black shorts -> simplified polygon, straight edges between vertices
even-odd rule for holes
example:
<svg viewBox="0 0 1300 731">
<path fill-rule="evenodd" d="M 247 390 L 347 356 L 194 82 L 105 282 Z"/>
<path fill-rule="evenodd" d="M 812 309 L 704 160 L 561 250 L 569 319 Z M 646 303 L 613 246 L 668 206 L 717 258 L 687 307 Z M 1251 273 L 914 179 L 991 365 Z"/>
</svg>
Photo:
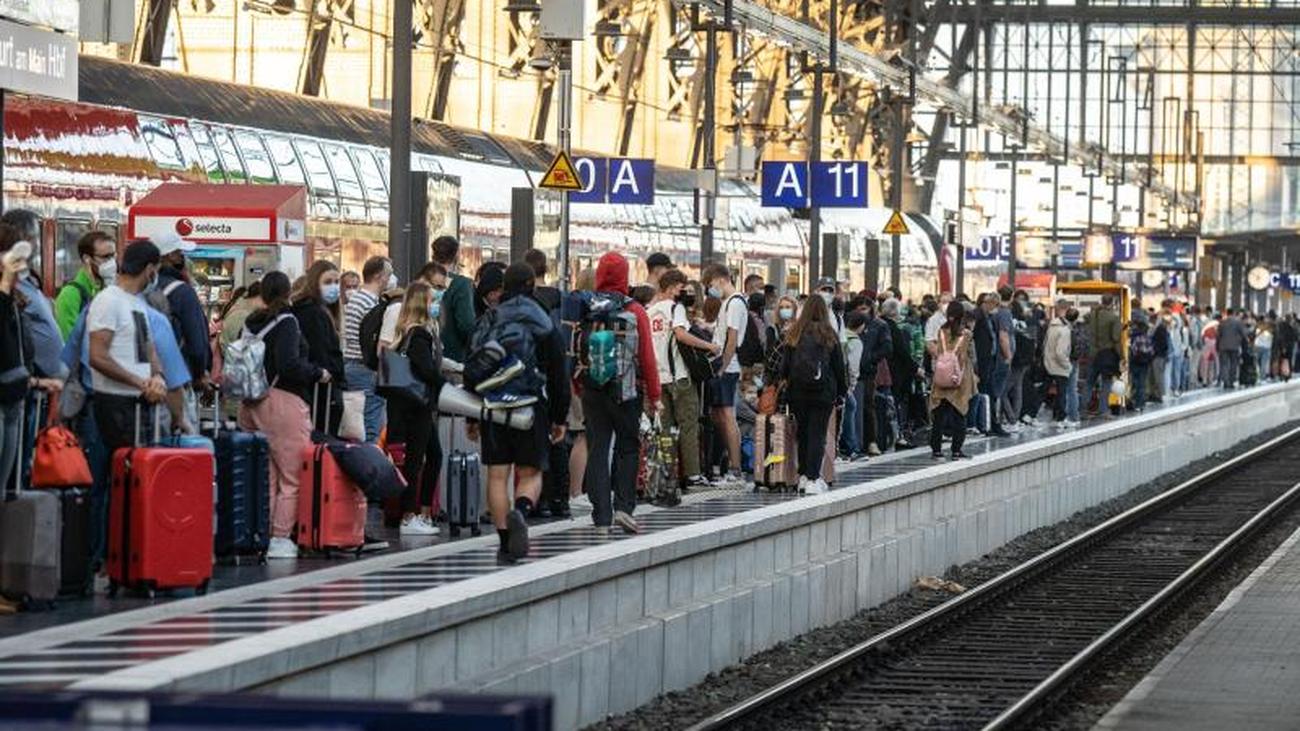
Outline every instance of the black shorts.
<svg viewBox="0 0 1300 731">
<path fill-rule="evenodd" d="M 738 373 L 722 373 L 710 380 L 708 386 L 708 406 L 715 408 L 735 408 L 736 404 L 740 377 Z"/>
<path fill-rule="evenodd" d="M 545 404 L 540 402 L 533 406 L 535 415 L 532 429 L 520 430 L 499 424 L 479 422 L 482 448 L 482 461 L 484 465 L 515 465 L 536 468 L 545 472 L 549 467 L 550 437 Z"/>
</svg>

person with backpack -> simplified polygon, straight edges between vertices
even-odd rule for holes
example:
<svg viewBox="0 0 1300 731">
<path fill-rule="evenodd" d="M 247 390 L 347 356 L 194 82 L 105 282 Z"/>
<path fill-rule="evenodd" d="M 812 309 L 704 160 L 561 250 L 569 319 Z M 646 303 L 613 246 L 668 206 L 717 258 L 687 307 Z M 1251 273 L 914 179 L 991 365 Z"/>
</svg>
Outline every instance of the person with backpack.
<svg viewBox="0 0 1300 731">
<path fill-rule="evenodd" d="M 860 336 L 862 343 L 862 354 L 859 366 L 859 383 L 863 385 L 860 411 L 862 422 L 862 437 L 867 455 L 872 457 L 881 455 L 878 412 L 876 406 L 877 381 L 881 368 L 888 369 L 893 353 L 893 338 L 888 323 L 877 315 L 872 300 L 868 300 L 864 311 L 867 321 Z"/>
<path fill-rule="evenodd" d="M 618 252 L 608 252 L 598 261 L 594 291 L 586 301 L 579 319 L 577 383 L 580 391 L 587 434 L 588 458 L 584 482 L 593 506 L 593 520 L 598 530 L 607 530 L 614 522 L 628 534 L 641 530 L 633 515 L 636 504 L 636 481 L 640 450 L 640 414 L 653 415 L 658 411 L 661 389 L 650 323 L 645 310 L 628 296 L 629 264 Z"/>
<path fill-rule="evenodd" d="M 441 344 L 437 331 L 440 303 L 434 295 L 434 290 L 426 281 L 416 281 L 407 286 L 395 330 L 393 350 L 406 356 L 410 363 L 412 373 L 427 389 L 427 398 L 421 399 L 393 396 L 387 399 L 388 421 L 388 444 L 405 444 L 404 460 L 401 467 L 408 486 L 401 495 L 402 517 L 398 533 L 403 536 L 433 536 L 438 534 L 432 510 L 435 500 L 442 454 L 435 423 L 437 398 L 444 384 L 441 368 Z"/>
<path fill-rule="evenodd" d="M 260 339 L 265 345 L 262 367 L 269 387 L 261 400 L 246 399 L 241 403 L 238 420 L 241 430 L 265 433 L 270 449 L 271 536 L 267 559 L 296 559 L 298 552 L 292 536 L 298 512 L 298 496 L 303 452 L 311 443 L 311 420 L 308 405 L 314 390 L 334 381 L 330 370 L 310 362 L 308 345 L 290 306 L 290 281 L 284 273 L 272 270 L 261 279 L 261 292 L 265 307 L 248 316 L 244 329 L 248 336 Z"/>
<path fill-rule="evenodd" d="M 103 287 L 114 282 L 117 272 L 116 245 L 112 236 L 102 230 L 92 230 L 81 236 L 77 244 L 77 251 L 81 264 L 75 276 L 62 287 L 56 296 L 54 305 L 55 317 L 61 335 L 66 341 L 82 311 Z"/>
<path fill-rule="evenodd" d="M 1072 331 L 1066 319 L 1071 303 L 1064 299 L 1058 299 L 1054 306 L 1054 316 L 1048 325 L 1043 347 L 1043 366 L 1055 384 L 1056 394 L 1053 404 L 1053 420 L 1058 427 L 1065 427 L 1067 418 L 1066 397 L 1070 372 L 1074 366 L 1071 360 Z"/>
<path fill-rule="evenodd" d="M 329 371 L 333 384 L 343 383 L 346 376 L 346 368 L 339 336 L 339 326 L 341 287 L 339 270 L 331 261 L 322 259 L 315 262 L 308 268 L 304 284 L 293 299 L 290 311 L 297 321 L 298 329 L 306 343 L 308 360 L 313 366 Z M 309 408 L 315 419 L 312 429 L 330 435 L 338 436 L 344 408 L 341 388 L 318 389 L 312 397 L 318 400 Z"/>
<path fill-rule="evenodd" d="M 732 274 L 725 264 L 712 263 L 703 270 L 702 281 L 706 286 L 708 296 L 721 302 L 713 333 L 713 343 L 723 350 L 718 375 L 709 381 L 708 405 L 717 434 L 721 437 L 726 449 L 729 473 L 724 479 L 733 483 L 743 483 L 746 479 L 741 472 L 740 434 L 736 414 L 741 368 L 761 362 L 763 357 L 755 332 L 745 297 L 735 291 Z"/>
<path fill-rule="evenodd" d="M 504 270 L 502 298 L 484 317 L 472 340 L 472 350 L 466 362 L 466 386 L 475 387 L 484 382 L 473 379 L 471 365 L 482 361 L 485 354 L 494 350 L 505 357 L 498 362 L 515 361 L 523 367 L 509 369 L 510 379 L 485 389 L 484 401 L 488 409 L 533 405 L 534 417 L 531 427 L 523 430 L 491 421 L 469 422 L 469 438 L 480 439 L 482 460 L 488 471 L 488 507 L 499 538 L 498 561 L 511 564 L 527 555 L 529 544 L 527 517 L 539 500 L 542 486 L 542 473 L 549 469 L 550 445 L 564 438 L 569 405 L 568 372 L 563 337 L 548 314 L 533 297 L 536 278 L 530 265 L 519 261 Z M 514 501 L 510 496 L 510 474 L 514 468 Z M 495 380 L 501 378 L 505 368 L 492 375 Z M 608 455 L 608 441 L 603 450 L 594 454 Z M 593 420 L 588 411 L 589 427 Z"/>
<path fill-rule="evenodd" d="M 376 369 L 364 360 L 362 329 L 363 320 L 369 320 L 367 332 L 376 342 L 386 306 L 381 300 L 381 294 L 394 288 L 397 284 L 391 262 L 387 257 L 375 256 L 365 261 L 362 271 L 362 284 L 352 295 L 343 312 L 342 347 L 344 366 L 345 388 L 349 391 L 361 391 L 364 395 L 364 421 L 365 441 L 370 444 L 377 441 L 384 419 L 384 401 L 375 392 Z"/>
<path fill-rule="evenodd" d="M 657 294 L 647 313 L 662 392 L 662 425 L 664 429 L 677 429 L 679 452 L 687 489 L 698 489 L 708 484 L 701 467 L 699 419 L 700 409 L 696 380 L 683 355 L 688 354 L 714 358 L 722 351 L 716 344 L 691 334 L 685 306 L 678 301 L 687 283 L 686 275 L 677 269 L 670 269 L 660 275 Z"/>
<path fill-rule="evenodd" d="M 1116 312 L 1114 295 L 1102 295 L 1099 306 L 1092 309 L 1086 324 L 1087 339 L 1091 352 L 1091 361 L 1086 382 L 1084 402 L 1090 403 L 1095 396 L 1097 403 L 1097 411 L 1105 417 L 1110 413 L 1107 404 L 1113 381 L 1121 372 L 1121 341 L 1123 330 L 1120 315 Z"/>
<path fill-rule="evenodd" d="M 174 333 L 191 372 L 192 382 L 199 389 L 206 389 L 212 364 L 207 314 L 186 274 L 185 254 L 196 247 L 193 243 L 185 240 L 175 233 L 169 233 L 154 240 L 162 257 L 162 264 L 158 273 L 157 291 L 165 301 L 165 306 L 155 297 L 151 300 L 155 306 L 170 317 Z"/>
<path fill-rule="evenodd" d="M 976 390 L 977 378 L 971 356 L 972 332 L 964 326 L 966 311 L 961 302 L 949 301 L 944 310 L 946 321 L 937 332 L 934 340 L 926 344 L 933 363 L 934 377 L 928 401 L 931 414 L 930 448 L 934 459 L 941 459 L 943 438 L 946 434 L 952 442 L 950 457 L 953 461 L 970 458 L 962 450 L 966 434 L 966 415 Z"/>
<path fill-rule="evenodd" d="M 1155 349 L 1151 332 L 1147 319 L 1135 319 L 1130 324 L 1129 353 L 1129 377 L 1132 396 L 1130 407 L 1140 411 L 1145 408 L 1147 395 L 1147 379 L 1152 363 L 1155 358 Z"/>
<path fill-rule="evenodd" d="M 832 312 L 821 297 L 813 297 L 808 300 L 794 325 L 790 328 L 784 343 L 787 352 L 780 377 L 785 386 L 786 398 L 795 419 L 799 489 L 807 494 L 821 494 L 830 489 L 822 473 L 828 429 L 836 404 L 842 403 L 847 393 L 848 383 L 844 355 L 832 323 Z"/>
<path fill-rule="evenodd" d="M 1070 371 L 1067 377 L 1065 403 L 1066 418 L 1063 426 L 1068 429 L 1076 428 L 1081 425 L 1080 417 L 1079 384 L 1080 364 L 1085 362 L 1090 356 L 1090 346 L 1085 325 L 1080 319 L 1080 311 L 1072 305 L 1067 311 L 1065 319 L 1070 328 Z"/>
</svg>

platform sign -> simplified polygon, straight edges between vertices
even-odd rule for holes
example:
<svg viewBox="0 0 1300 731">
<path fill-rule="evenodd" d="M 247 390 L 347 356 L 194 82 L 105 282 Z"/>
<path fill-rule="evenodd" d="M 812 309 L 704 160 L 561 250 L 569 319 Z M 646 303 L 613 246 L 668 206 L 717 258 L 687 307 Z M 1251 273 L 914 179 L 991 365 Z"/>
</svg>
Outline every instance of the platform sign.
<svg viewBox="0 0 1300 731">
<path fill-rule="evenodd" d="M 599 157 L 573 157 L 573 166 L 577 174 L 581 189 L 569 193 L 569 203 L 605 203 L 607 172 L 607 159 Z"/>
<path fill-rule="evenodd" d="M 637 205 L 648 205 L 654 203 L 654 190 L 655 180 L 654 161 L 650 159 L 610 158 L 608 162 L 607 182 L 607 199 L 609 203 Z"/>
<path fill-rule="evenodd" d="M 540 188 L 569 191 L 577 191 L 583 189 L 577 173 L 569 156 L 561 149 L 554 159 L 539 184 Z"/>
<path fill-rule="evenodd" d="M 1112 264 L 1121 265 L 1141 261 L 1145 256 L 1147 241 L 1145 236 L 1134 234 L 1113 234 L 1112 239 Z"/>
<path fill-rule="evenodd" d="M 811 199 L 812 205 L 826 208 L 867 207 L 867 166 L 866 162 L 844 161 L 832 161 L 811 163 Z"/>
<path fill-rule="evenodd" d="M 802 208 L 809 206 L 809 173 L 807 163 L 802 161 L 764 161 L 761 166 L 761 206 L 766 207 L 779 207 Z"/>
<path fill-rule="evenodd" d="M 1004 233 L 999 235 L 984 235 L 977 241 L 965 246 L 965 261 L 1007 261 L 1010 256 L 1010 237 Z"/>
<path fill-rule="evenodd" d="M 1279 273 L 1279 277 L 1281 281 L 1281 286 L 1293 293 L 1300 293 L 1300 273 L 1291 272 L 1293 273 Z"/>
</svg>

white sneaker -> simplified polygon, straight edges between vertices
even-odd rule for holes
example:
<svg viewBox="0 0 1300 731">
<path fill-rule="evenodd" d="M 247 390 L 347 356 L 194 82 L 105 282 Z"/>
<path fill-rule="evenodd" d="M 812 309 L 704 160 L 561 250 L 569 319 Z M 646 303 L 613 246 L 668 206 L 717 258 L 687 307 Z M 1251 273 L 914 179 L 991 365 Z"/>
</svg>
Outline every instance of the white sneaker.
<svg viewBox="0 0 1300 731">
<path fill-rule="evenodd" d="M 801 492 L 805 492 L 808 490 L 811 483 L 805 476 L 800 475 L 798 479 L 798 490 Z"/>
<path fill-rule="evenodd" d="M 818 495 L 826 493 L 829 489 L 829 487 L 823 479 L 819 478 L 818 479 L 808 482 L 804 492 L 809 495 Z"/>
<path fill-rule="evenodd" d="M 589 512 L 592 510 L 592 505 L 589 497 L 585 492 L 575 497 L 571 497 L 569 501 L 570 510 L 579 510 Z"/>
<path fill-rule="evenodd" d="M 400 528 L 400 535 L 405 536 L 423 536 L 425 537 L 438 535 L 439 529 L 433 525 L 432 520 L 426 516 L 420 515 L 408 515 L 403 518 Z"/>
<path fill-rule="evenodd" d="M 1067 429 L 1073 429 L 1078 428 L 1081 424 L 1081 422 L 1077 420 L 1069 420 L 1067 419 L 1064 423 L 1064 427 Z"/>
<path fill-rule="evenodd" d="M 288 538 L 272 537 L 270 541 L 266 555 L 267 559 L 296 559 L 299 554 L 296 544 Z"/>
</svg>

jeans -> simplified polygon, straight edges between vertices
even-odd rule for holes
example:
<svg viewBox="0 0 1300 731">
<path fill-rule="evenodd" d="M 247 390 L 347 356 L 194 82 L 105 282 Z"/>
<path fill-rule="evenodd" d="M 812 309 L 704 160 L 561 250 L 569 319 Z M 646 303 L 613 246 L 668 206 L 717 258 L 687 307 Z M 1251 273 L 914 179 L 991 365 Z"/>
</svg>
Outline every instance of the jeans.
<svg viewBox="0 0 1300 731">
<path fill-rule="evenodd" d="M 1066 419 L 1072 421 L 1076 422 L 1080 420 L 1080 410 L 1078 380 L 1079 370 L 1077 362 L 1071 364 L 1071 370 L 1067 378 L 1066 389 Z"/>
<path fill-rule="evenodd" d="M 1007 380 L 1000 403 L 1003 418 L 1008 422 L 1015 422 L 1020 419 L 1023 405 L 1023 390 L 1024 380 L 1028 366 L 1010 366 Z"/>
<path fill-rule="evenodd" d="M 1066 418 L 1067 409 L 1066 405 L 1068 398 L 1069 376 L 1053 375 L 1051 377 L 1056 387 L 1056 396 L 1053 402 L 1052 407 L 1053 421 L 1060 422 Z"/>
<path fill-rule="evenodd" d="M 1182 377 L 1186 360 L 1180 355 L 1172 355 L 1166 359 L 1162 380 L 1162 392 L 1166 397 L 1182 392 Z"/>
<path fill-rule="evenodd" d="M 1264 348 L 1256 346 L 1256 354 L 1258 366 L 1259 377 L 1261 381 L 1270 376 L 1270 370 L 1272 347 Z"/>
<path fill-rule="evenodd" d="M 358 361 L 345 361 L 345 385 L 347 390 L 364 392 L 365 396 L 364 414 L 365 438 L 367 443 L 376 443 L 383 425 L 385 404 L 383 399 L 375 393 L 376 373 Z"/>
<path fill-rule="evenodd" d="M 1168 359 L 1164 356 L 1157 356 L 1153 360 L 1148 369 L 1148 387 L 1154 397 L 1159 400 L 1163 400 L 1168 394 L 1167 382 L 1165 380 L 1165 376 Z"/>
<path fill-rule="evenodd" d="M 1001 421 L 998 417 L 1001 403 L 1008 391 L 1010 383 L 1011 366 L 1008 362 L 999 358 L 993 366 L 990 391 L 991 407 L 993 412 L 991 420 L 995 431 L 1000 427 Z"/>
<path fill-rule="evenodd" d="M 1136 364 L 1130 363 L 1130 373 L 1133 398 L 1132 403 L 1136 408 L 1141 409 L 1145 407 L 1147 395 L 1147 378 L 1150 368 L 1150 364 Z"/>
<path fill-rule="evenodd" d="M 683 474 L 688 478 L 702 475 L 701 466 L 699 393 L 694 383 L 688 377 L 664 385 L 662 392 L 662 425 L 665 430 L 675 427 L 678 431 L 678 449 L 681 459 Z"/>
<path fill-rule="evenodd" d="M 25 398 L 10 404 L 0 405 L 0 484 L 7 493 L 15 479 L 15 473 L 18 463 L 20 439 L 25 426 L 22 418 L 25 402 Z"/>
<path fill-rule="evenodd" d="M 1219 371 L 1222 385 L 1226 388 L 1234 388 L 1237 383 L 1241 359 L 1241 352 L 1238 350 L 1222 350 L 1218 352 Z"/>
<path fill-rule="evenodd" d="M 822 465 L 825 454 L 828 427 L 834 406 L 830 404 L 810 403 L 798 401 L 791 401 L 791 409 L 796 419 L 796 434 L 798 467 L 800 475 L 810 480 L 816 480 L 822 477 Z"/>
<path fill-rule="evenodd" d="M 94 414 L 95 402 L 93 395 L 88 395 L 84 408 L 74 421 L 74 428 L 87 459 L 93 479 L 90 495 L 90 534 L 89 539 L 92 565 L 99 565 L 105 557 L 106 549 L 111 477 L 111 453 L 101 437 Z"/>
<path fill-rule="evenodd" d="M 857 384 L 852 392 L 847 395 L 844 406 L 843 415 L 843 427 L 841 431 L 839 447 L 841 452 L 850 455 L 858 454 L 861 450 L 861 445 L 859 439 L 858 430 L 860 423 L 857 415 L 858 403 L 856 394 L 860 389 L 861 384 Z"/>
<path fill-rule="evenodd" d="M 930 446 L 933 454 L 937 454 L 941 452 L 943 438 L 946 434 L 952 440 L 952 454 L 960 454 L 966 434 L 966 420 L 949 401 L 943 400 L 932 410 L 931 419 Z"/>
<path fill-rule="evenodd" d="M 638 396 L 618 404 L 608 392 L 588 387 L 583 390 L 582 403 L 585 416 L 589 454 L 584 483 L 593 507 L 593 521 L 597 527 L 609 527 L 612 523 L 613 511 L 617 510 L 632 515 L 636 505 L 636 479 L 640 451 L 639 431 L 642 398 Z M 613 446 L 613 462 L 611 470 L 610 454 L 611 442 Z"/>
</svg>

